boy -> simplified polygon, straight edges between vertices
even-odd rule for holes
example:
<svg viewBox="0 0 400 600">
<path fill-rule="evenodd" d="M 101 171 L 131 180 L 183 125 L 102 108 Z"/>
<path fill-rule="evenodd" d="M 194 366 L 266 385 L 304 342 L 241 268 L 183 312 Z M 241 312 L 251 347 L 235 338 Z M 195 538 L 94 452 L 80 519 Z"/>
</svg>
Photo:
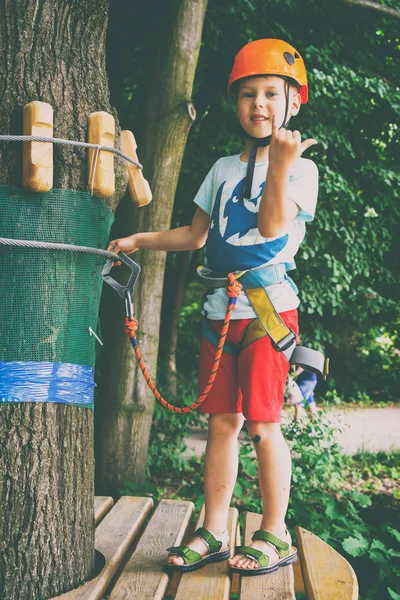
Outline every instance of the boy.
<svg viewBox="0 0 400 600">
<path fill-rule="evenodd" d="M 236 99 L 238 118 L 244 134 L 244 152 L 240 155 L 220 159 L 210 171 L 195 198 L 198 207 L 190 225 L 169 231 L 142 233 L 110 242 L 108 249 L 129 254 L 140 248 L 159 250 L 184 250 L 200 248 L 206 244 L 204 273 L 220 273 L 250 271 L 255 273 L 261 265 L 266 276 L 264 287 L 284 322 L 297 334 L 297 289 L 285 271 L 295 267 L 293 258 L 304 236 L 305 222 L 313 219 L 317 197 L 318 173 L 314 162 L 299 157 L 306 149 L 317 142 L 311 138 L 302 142 L 299 131 L 286 131 L 287 120 L 299 112 L 301 104 L 307 102 L 307 80 L 303 60 L 292 46 L 279 40 L 263 39 L 249 43 L 238 53 L 230 76 L 228 90 Z M 216 562 L 230 557 L 226 527 L 228 511 L 238 469 L 238 435 L 246 418 L 248 432 L 254 442 L 258 461 L 260 488 L 263 505 L 263 520 L 249 547 L 241 546 L 228 562 L 231 569 L 244 575 L 265 573 L 296 560 L 296 553 L 285 525 L 285 516 L 288 504 L 291 473 L 291 457 L 280 428 L 280 416 L 289 364 L 285 356 L 274 347 L 267 334 L 242 349 L 237 356 L 224 351 L 214 386 L 200 410 L 209 414 L 209 431 L 205 462 L 204 484 L 206 509 L 204 527 L 196 531 L 188 545 L 169 549 L 168 568 L 184 572 L 199 568 L 208 562 Z M 243 290 L 233 311 L 227 339 L 237 347 L 256 315 Z M 207 294 L 203 309 L 209 327 L 219 332 L 228 300 L 224 287 L 216 287 Z M 203 389 L 213 363 L 215 345 L 203 336 L 201 343 L 199 389 Z"/>
</svg>

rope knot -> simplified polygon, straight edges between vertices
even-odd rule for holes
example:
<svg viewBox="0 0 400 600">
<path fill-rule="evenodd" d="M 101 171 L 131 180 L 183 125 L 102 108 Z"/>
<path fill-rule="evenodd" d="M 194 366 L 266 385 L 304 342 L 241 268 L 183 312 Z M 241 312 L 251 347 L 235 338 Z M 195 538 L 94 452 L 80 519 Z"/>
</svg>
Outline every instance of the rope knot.
<svg viewBox="0 0 400 600">
<path fill-rule="evenodd" d="M 229 281 L 228 285 L 226 289 L 227 295 L 232 298 L 236 298 L 239 297 L 242 287 L 242 286 L 234 276 L 231 272 L 228 275 L 228 281 Z"/>
<path fill-rule="evenodd" d="M 124 331 L 130 338 L 134 338 L 135 336 L 135 332 L 137 331 L 138 327 L 138 322 L 134 317 L 131 322 L 128 317 L 125 318 L 124 327 Z"/>
</svg>

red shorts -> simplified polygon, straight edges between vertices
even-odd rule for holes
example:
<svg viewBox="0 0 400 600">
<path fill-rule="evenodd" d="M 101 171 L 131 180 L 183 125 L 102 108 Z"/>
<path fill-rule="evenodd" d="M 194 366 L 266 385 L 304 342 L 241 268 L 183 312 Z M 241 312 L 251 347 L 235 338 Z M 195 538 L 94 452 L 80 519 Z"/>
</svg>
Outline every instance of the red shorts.
<svg viewBox="0 0 400 600">
<path fill-rule="evenodd" d="M 200 412 L 212 414 L 231 413 L 242 413 L 247 420 L 270 422 L 279 422 L 284 399 L 284 393 L 289 367 L 289 362 L 283 354 L 274 349 L 269 336 L 266 335 L 243 349 L 237 357 L 224 351 L 213 386 L 206 400 L 199 408 Z M 199 377 L 199 395 L 203 391 L 212 370 L 216 347 L 203 337 L 201 341 Z M 252 319 L 231 320 L 226 340 L 239 345 L 245 329 Z M 281 319 L 297 334 L 298 332 L 298 314 L 296 309 L 280 313 Z M 219 334 L 223 325 L 223 320 L 208 320 Z"/>
</svg>

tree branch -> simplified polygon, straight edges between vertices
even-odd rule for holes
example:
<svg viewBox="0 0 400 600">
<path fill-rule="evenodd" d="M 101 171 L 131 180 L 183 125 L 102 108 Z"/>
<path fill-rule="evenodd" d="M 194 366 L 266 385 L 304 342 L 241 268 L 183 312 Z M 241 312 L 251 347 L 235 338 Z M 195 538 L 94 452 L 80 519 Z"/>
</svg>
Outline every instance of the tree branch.
<svg viewBox="0 0 400 600">
<path fill-rule="evenodd" d="M 370 8 L 377 11 L 381 12 L 388 16 L 395 18 L 400 19 L 400 10 L 390 7 L 379 4 L 370 0 L 342 0 L 351 6 L 358 6 L 366 8 Z"/>
</svg>

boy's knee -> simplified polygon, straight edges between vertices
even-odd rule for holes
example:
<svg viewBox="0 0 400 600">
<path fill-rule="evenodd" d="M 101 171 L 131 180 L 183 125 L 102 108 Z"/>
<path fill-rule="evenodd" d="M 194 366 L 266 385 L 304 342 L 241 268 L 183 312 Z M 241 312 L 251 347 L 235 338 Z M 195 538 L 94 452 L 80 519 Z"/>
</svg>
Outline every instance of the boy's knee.
<svg viewBox="0 0 400 600">
<path fill-rule="evenodd" d="M 229 436 L 234 435 L 238 435 L 243 425 L 244 419 L 241 413 L 224 413 L 222 414 L 211 414 L 209 417 L 209 431 L 216 434 L 221 435 L 225 435 Z"/>
<path fill-rule="evenodd" d="M 269 440 L 273 440 L 277 436 L 282 436 L 281 428 L 279 423 L 261 422 L 251 421 L 247 421 L 247 429 L 248 433 L 254 444 L 256 446 L 262 441 Z"/>
</svg>

